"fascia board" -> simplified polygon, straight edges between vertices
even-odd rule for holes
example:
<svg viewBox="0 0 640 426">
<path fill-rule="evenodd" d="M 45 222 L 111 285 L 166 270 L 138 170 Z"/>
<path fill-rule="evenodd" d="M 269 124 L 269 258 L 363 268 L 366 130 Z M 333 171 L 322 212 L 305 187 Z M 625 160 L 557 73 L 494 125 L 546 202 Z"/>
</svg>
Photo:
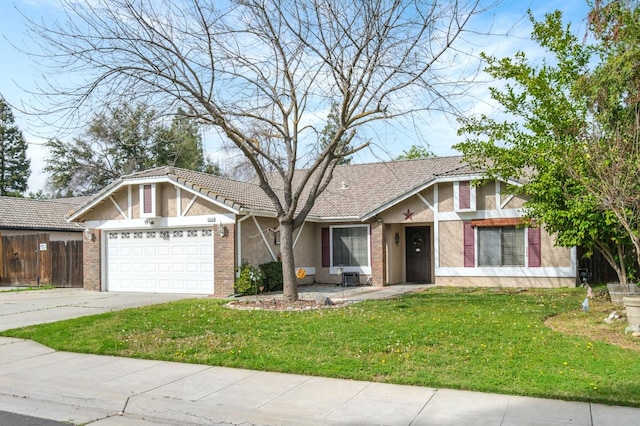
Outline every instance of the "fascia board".
<svg viewBox="0 0 640 426">
<path fill-rule="evenodd" d="M 102 202 L 110 196 L 116 191 L 127 184 L 122 180 L 121 180 L 112 186 L 112 187 L 77 210 L 71 215 L 65 219 L 68 222 L 75 222 L 78 217 L 79 217 L 98 204 Z"/>
<path fill-rule="evenodd" d="M 400 203 L 422 191 L 433 185 L 437 181 L 436 179 L 432 179 L 413 189 L 397 197 L 366 214 L 362 218 L 363 222 L 368 220 L 374 217 L 384 211 Z"/>
</svg>

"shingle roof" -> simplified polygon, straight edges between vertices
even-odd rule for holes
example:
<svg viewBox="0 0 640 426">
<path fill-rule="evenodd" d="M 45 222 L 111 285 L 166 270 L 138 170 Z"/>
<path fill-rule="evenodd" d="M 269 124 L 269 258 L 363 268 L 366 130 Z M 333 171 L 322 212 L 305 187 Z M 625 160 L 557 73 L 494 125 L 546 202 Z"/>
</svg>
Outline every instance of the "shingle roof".
<svg viewBox="0 0 640 426">
<path fill-rule="evenodd" d="M 70 211 L 87 201 L 90 197 L 84 197 L 53 199 L 44 199 L 46 200 L 0 196 L 0 230 L 5 229 L 18 229 L 40 231 L 83 231 L 76 224 L 66 222 L 65 217 Z"/>
<path fill-rule="evenodd" d="M 361 219 L 384 206 L 390 206 L 402 198 L 426 187 L 440 177 L 464 176 L 478 173 L 461 160 L 459 156 L 420 159 L 337 166 L 334 172 L 332 181 L 315 203 L 309 215 L 310 218 L 323 219 Z M 235 210 L 255 210 L 270 214 L 275 211 L 271 201 L 256 183 L 236 181 L 231 179 L 173 167 L 166 166 L 135 173 L 123 177 L 103 190 L 92 199 L 96 201 L 122 183 L 165 177 L 171 181 L 184 185 Z M 278 194 L 283 192 L 281 182 L 275 173 L 270 176 L 272 180 L 271 184 Z M 302 172 L 296 178 L 301 179 Z"/>
<path fill-rule="evenodd" d="M 405 195 L 423 187 L 437 178 L 449 174 L 453 175 L 470 174 L 471 172 L 462 161 L 462 157 L 435 157 L 432 158 L 340 166 L 335 169 L 333 179 L 326 190 L 317 200 L 310 214 L 319 217 L 356 217 L 361 218 L 382 206 L 389 204 Z"/>
</svg>

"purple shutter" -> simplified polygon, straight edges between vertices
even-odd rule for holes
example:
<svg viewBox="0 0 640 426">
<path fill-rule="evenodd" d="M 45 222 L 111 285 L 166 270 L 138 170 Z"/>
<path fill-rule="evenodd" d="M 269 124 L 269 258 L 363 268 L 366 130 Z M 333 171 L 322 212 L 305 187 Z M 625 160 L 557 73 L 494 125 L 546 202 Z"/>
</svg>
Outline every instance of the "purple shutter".
<svg viewBox="0 0 640 426">
<path fill-rule="evenodd" d="M 534 228 L 528 228 L 528 267 L 541 267 L 541 231 L 539 226 Z"/>
<path fill-rule="evenodd" d="M 470 221 L 465 221 L 467 222 L 463 222 L 463 234 L 464 256 L 464 267 L 475 267 L 475 252 L 474 233 L 474 229 L 472 226 Z"/>
<path fill-rule="evenodd" d="M 462 210 L 471 209 L 471 190 L 469 181 L 459 181 L 459 209 Z"/>
<path fill-rule="evenodd" d="M 330 267 L 330 241 L 329 228 L 321 228 L 322 240 L 322 267 Z"/>
<path fill-rule="evenodd" d="M 144 185 L 143 188 L 143 213 L 148 214 L 152 213 L 153 212 L 152 207 L 152 185 Z"/>
</svg>

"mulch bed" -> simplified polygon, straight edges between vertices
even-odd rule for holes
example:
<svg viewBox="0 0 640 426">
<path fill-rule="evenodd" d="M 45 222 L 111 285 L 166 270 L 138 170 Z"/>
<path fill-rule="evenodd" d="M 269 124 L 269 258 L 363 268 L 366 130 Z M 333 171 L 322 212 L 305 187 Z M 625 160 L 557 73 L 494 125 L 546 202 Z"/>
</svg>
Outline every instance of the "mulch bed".
<svg viewBox="0 0 640 426">
<path fill-rule="evenodd" d="M 293 302 L 288 302 L 276 299 L 266 300 L 254 300 L 246 299 L 242 300 L 232 301 L 225 305 L 230 308 L 242 310 L 258 310 L 281 311 L 301 311 L 319 309 L 327 309 L 347 306 L 351 302 L 342 302 L 320 303 L 314 300 L 300 300 Z"/>
</svg>

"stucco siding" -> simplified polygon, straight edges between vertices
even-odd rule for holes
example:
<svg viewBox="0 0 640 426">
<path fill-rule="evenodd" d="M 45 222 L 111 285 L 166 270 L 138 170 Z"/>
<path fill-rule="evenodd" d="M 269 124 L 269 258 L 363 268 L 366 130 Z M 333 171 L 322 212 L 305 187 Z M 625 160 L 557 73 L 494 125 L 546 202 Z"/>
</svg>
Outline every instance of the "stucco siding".
<svg viewBox="0 0 640 426">
<path fill-rule="evenodd" d="M 496 186 L 495 182 L 488 182 L 490 183 L 483 184 L 476 187 L 476 210 L 496 210 Z"/>
<path fill-rule="evenodd" d="M 384 212 L 384 214 L 380 215 L 384 223 L 390 224 L 395 223 L 411 223 L 432 222 L 434 219 L 434 213 L 416 194 L 414 196 Z M 433 202 L 427 198 L 427 199 L 433 206 Z"/>
<path fill-rule="evenodd" d="M 252 216 L 242 221 L 241 226 L 241 240 L 240 244 L 241 256 L 241 261 L 254 265 L 270 262 L 274 260 L 269 251 L 268 244 L 273 248 L 273 244 L 274 234 L 272 230 L 277 227 L 277 220 L 268 218 L 257 218 L 258 226 L 256 224 Z M 274 255 L 277 255 L 279 248 L 278 251 L 273 251 Z"/>
<path fill-rule="evenodd" d="M 404 282 L 404 230 L 402 226 L 398 224 L 393 224 L 386 227 L 387 255 L 387 280 L 388 284 L 396 284 Z M 396 235 L 397 233 L 399 240 L 398 244 L 395 243 Z"/>
<path fill-rule="evenodd" d="M 463 232 L 463 224 L 459 221 L 438 222 L 438 232 L 439 264 L 436 266 L 445 267 L 462 267 L 464 264 L 463 242 L 462 238 Z"/>
<path fill-rule="evenodd" d="M 572 262 L 572 253 L 570 249 L 563 247 L 555 246 L 554 242 L 554 238 L 543 229 L 541 233 L 541 262 L 543 267 L 563 267 L 570 266 Z"/>
<path fill-rule="evenodd" d="M 438 212 L 450 212 L 454 210 L 453 183 L 449 182 L 443 183 L 438 183 Z"/>
</svg>

